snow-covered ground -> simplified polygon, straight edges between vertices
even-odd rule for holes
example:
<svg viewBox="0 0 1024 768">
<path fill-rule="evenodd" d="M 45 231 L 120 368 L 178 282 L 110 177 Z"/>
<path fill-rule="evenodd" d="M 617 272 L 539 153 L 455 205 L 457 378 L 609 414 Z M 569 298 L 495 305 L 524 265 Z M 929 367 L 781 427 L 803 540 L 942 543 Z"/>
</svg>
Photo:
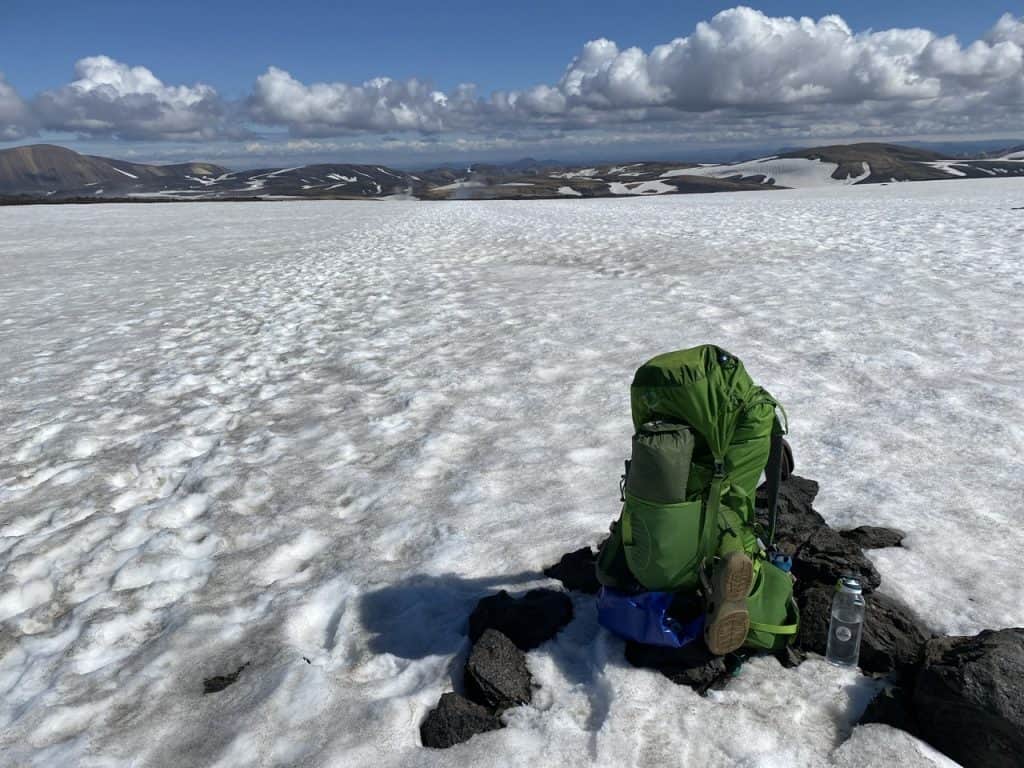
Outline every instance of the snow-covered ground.
<svg viewBox="0 0 1024 768">
<path fill-rule="evenodd" d="M 862 163 L 862 174 L 841 179 L 835 179 L 831 176 L 839 167 L 837 163 L 801 158 L 785 158 L 769 157 L 741 163 L 703 166 L 671 170 L 662 174 L 663 178 L 684 175 L 706 176 L 716 178 L 723 178 L 764 176 L 764 183 L 773 183 L 778 186 L 797 188 L 829 187 L 839 185 L 851 185 L 868 177 L 871 172 L 867 163 Z"/>
<path fill-rule="evenodd" d="M 905 549 L 874 551 L 886 592 L 912 604 L 938 633 L 960 633 L 1024 624 L 1018 557 L 1024 549 L 1024 427 L 1021 239 L 1024 180 L 1000 180 L 630 199 L 425 204 L 316 202 L 0 207 L 0 764 L 11 765 L 624 766 L 933 765 L 934 752 L 884 725 L 849 731 L 874 684 L 815 659 L 787 672 L 772 659 L 755 660 L 723 691 L 704 698 L 624 662 L 621 642 L 598 628 L 590 599 L 576 598 L 577 618 L 558 638 L 529 655 L 538 690 L 533 704 L 507 713 L 508 727 L 439 753 L 418 746 L 418 726 L 465 659 L 465 616 L 484 593 L 549 584 L 539 570 L 569 550 L 599 540 L 616 513 L 618 473 L 629 446 L 628 386 L 634 368 L 655 353 L 712 340 L 731 350 L 787 406 L 799 471 L 823 483 L 817 506 L 833 525 L 890 524 L 909 530 Z M 245 666 L 234 686 L 204 697 L 202 680 Z"/>
</svg>

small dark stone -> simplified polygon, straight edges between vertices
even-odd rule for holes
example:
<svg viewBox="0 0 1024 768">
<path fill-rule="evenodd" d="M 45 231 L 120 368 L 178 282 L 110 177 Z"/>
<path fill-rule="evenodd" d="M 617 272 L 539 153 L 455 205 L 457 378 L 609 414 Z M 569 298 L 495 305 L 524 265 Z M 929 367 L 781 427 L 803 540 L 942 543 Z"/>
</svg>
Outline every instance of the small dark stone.
<svg viewBox="0 0 1024 768">
<path fill-rule="evenodd" d="M 628 641 L 626 645 L 625 656 L 629 663 L 638 667 L 655 669 L 677 684 L 689 686 L 703 696 L 711 687 L 720 687 L 729 679 L 730 671 L 725 658 L 712 655 L 703 643 L 695 642 L 678 649 L 649 645 Z"/>
<path fill-rule="evenodd" d="M 904 531 L 879 526 L 865 525 L 850 530 L 840 531 L 840 535 L 854 542 L 864 549 L 875 549 L 893 547 L 900 547 L 902 542 L 906 535 Z"/>
<path fill-rule="evenodd" d="M 488 628 L 474 645 L 465 668 L 466 697 L 477 703 L 498 711 L 531 702 L 532 694 L 532 677 L 527 667 L 525 655 L 504 634 Z"/>
<path fill-rule="evenodd" d="M 496 629 L 507 637 L 521 650 L 531 650 L 550 639 L 573 618 L 573 603 L 565 592 L 543 589 L 529 591 L 520 599 L 512 598 L 506 591 L 481 599 L 469 618 L 469 637 L 475 643 L 487 629 Z"/>
<path fill-rule="evenodd" d="M 804 588 L 814 582 L 834 585 L 841 575 L 847 574 L 855 576 L 859 579 L 865 593 L 869 593 L 880 585 L 882 579 L 874 566 L 857 544 L 843 537 L 836 531 L 826 526 L 818 529 L 800 547 L 794 559 L 792 571 L 798 580 L 799 588 Z"/>
<path fill-rule="evenodd" d="M 1004 768 L 1019 767 L 1024 753 L 1024 627 L 996 631 L 986 630 L 973 637 L 948 637 L 929 640 L 925 646 L 923 663 L 917 674 L 913 695 L 918 735 L 966 767 Z"/>
<path fill-rule="evenodd" d="M 204 679 L 203 684 L 203 695 L 219 692 L 225 689 L 236 682 L 242 671 L 249 666 L 248 662 L 243 664 L 235 671 L 226 675 L 219 675 Z"/>
<path fill-rule="evenodd" d="M 544 569 L 544 574 L 563 583 L 566 589 L 589 594 L 596 594 L 600 587 L 596 573 L 596 560 L 597 554 L 589 547 L 585 547 L 564 555 L 558 563 Z"/>
<path fill-rule="evenodd" d="M 427 747 L 438 748 L 447 748 L 466 741 L 475 735 L 503 727 L 499 719 L 485 708 L 455 693 L 444 693 L 441 698 L 437 707 L 428 714 L 420 727 L 422 745 Z"/>
</svg>

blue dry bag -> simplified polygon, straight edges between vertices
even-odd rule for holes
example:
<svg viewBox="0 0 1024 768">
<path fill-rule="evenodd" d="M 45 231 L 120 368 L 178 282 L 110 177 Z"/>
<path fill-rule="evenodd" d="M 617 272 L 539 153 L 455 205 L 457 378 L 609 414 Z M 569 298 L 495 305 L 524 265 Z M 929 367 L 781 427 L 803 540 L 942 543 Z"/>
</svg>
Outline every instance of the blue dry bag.
<svg viewBox="0 0 1024 768">
<path fill-rule="evenodd" d="M 622 592 L 603 586 L 599 592 L 597 605 L 599 623 L 613 633 L 627 639 L 650 645 L 680 648 L 701 637 L 704 626 L 704 614 L 684 624 L 667 614 L 675 594 L 668 592 L 652 592 L 630 593 Z"/>
</svg>

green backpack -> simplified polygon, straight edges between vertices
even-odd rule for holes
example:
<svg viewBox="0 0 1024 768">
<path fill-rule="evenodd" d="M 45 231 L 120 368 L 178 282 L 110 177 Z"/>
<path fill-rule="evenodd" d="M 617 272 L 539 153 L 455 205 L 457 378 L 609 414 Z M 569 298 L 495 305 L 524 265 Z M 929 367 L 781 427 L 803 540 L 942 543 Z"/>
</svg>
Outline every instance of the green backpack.
<svg viewBox="0 0 1024 768">
<path fill-rule="evenodd" d="M 747 603 L 751 623 L 745 646 L 768 650 L 782 648 L 795 637 L 799 617 L 792 594 L 792 578 L 766 560 L 763 539 L 770 545 L 774 534 L 776 502 L 784 427 L 775 414 L 778 404 L 768 392 L 753 383 L 739 359 L 714 345 L 706 345 L 654 357 L 637 370 L 630 390 L 634 433 L 631 458 L 621 486 L 623 509 L 598 557 L 597 569 L 600 582 L 614 589 L 692 592 L 699 588 L 714 556 L 742 549 L 754 562 L 755 578 Z M 769 532 L 758 530 L 754 514 L 755 493 L 762 471 L 768 475 L 771 519 Z"/>
</svg>

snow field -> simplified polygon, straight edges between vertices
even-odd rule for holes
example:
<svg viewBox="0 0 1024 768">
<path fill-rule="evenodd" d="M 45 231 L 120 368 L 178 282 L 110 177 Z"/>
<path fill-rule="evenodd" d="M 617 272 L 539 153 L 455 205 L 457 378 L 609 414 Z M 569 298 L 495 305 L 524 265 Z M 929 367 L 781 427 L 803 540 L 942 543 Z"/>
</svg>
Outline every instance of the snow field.
<svg viewBox="0 0 1024 768">
<path fill-rule="evenodd" d="M 883 726 L 849 730 L 876 684 L 815 659 L 789 671 L 768 658 L 749 663 L 727 689 L 703 699 L 654 673 L 628 667 L 620 643 L 597 626 L 590 599 L 576 596 L 577 618 L 558 638 L 529 655 L 539 689 L 533 705 L 508 712 L 508 727 L 442 753 L 418 747 L 418 723 L 460 672 L 468 647 L 463 623 L 478 598 L 492 591 L 551 584 L 539 572 L 566 551 L 598 542 L 617 513 L 617 481 L 629 444 L 628 386 L 634 368 L 655 353 L 712 340 L 731 350 L 788 409 L 799 472 L 823 483 L 817 506 L 833 525 L 891 524 L 909 530 L 905 549 L 874 551 L 886 592 L 913 605 L 936 632 L 963 633 L 1024 623 L 1018 592 L 1024 438 L 1019 251 L 1024 181 L 988 180 L 650 199 L 378 205 L 334 202 L 0 208 L 0 763 L 18 765 L 562 765 L 838 765 L 943 764 L 926 746 Z M 243 668 L 236 684 L 204 697 L 202 680 Z"/>
</svg>

